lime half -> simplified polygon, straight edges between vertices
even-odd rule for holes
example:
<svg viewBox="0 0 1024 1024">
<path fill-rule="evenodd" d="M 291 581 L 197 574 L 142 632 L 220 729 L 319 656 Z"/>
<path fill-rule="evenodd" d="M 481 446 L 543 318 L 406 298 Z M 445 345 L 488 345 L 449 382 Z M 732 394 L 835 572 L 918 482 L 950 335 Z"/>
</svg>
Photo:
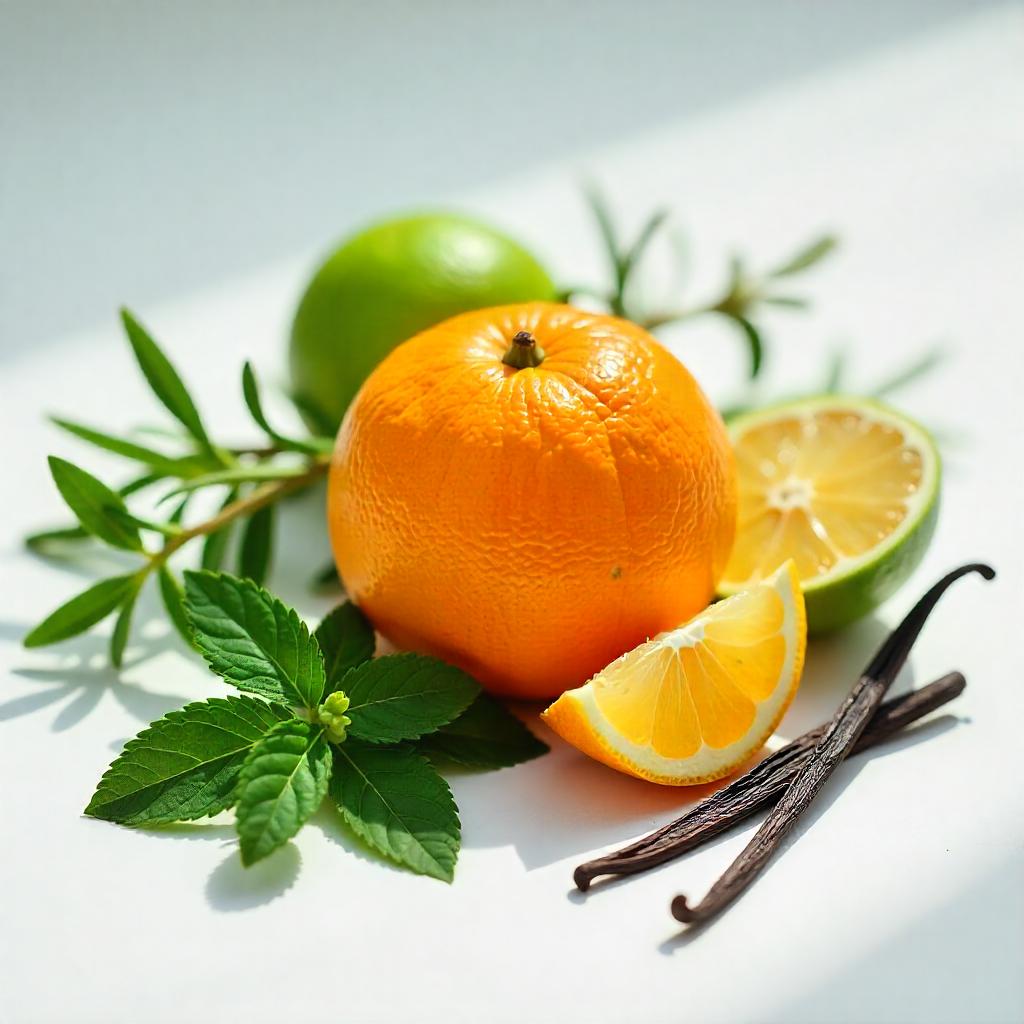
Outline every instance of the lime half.
<svg viewBox="0 0 1024 1024">
<path fill-rule="evenodd" d="M 941 467 L 938 452 L 926 429 L 891 408 L 866 399 L 830 395 L 779 405 L 739 417 L 729 425 L 736 453 L 739 497 L 736 542 L 718 590 L 725 596 L 740 592 L 770 575 L 789 559 L 793 559 L 805 596 L 809 630 L 820 632 L 840 627 L 866 614 L 896 591 L 920 563 L 934 532 L 938 514 Z"/>
</svg>

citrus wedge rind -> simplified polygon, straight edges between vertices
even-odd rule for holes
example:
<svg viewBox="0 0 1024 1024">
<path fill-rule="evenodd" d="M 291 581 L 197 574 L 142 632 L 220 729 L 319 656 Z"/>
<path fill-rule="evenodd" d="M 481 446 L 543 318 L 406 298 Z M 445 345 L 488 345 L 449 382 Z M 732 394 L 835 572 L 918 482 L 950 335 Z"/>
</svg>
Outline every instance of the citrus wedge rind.
<svg viewBox="0 0 1024 1024">
<path fill-rule="evenodd" d="M 666 785 L 693 785 L 725 777 L 747 761 L 770 737 L 796 692 L 802 670 L 806 639 L 806 621 L 799 579 L 791 562 L 760 583 L 710 607 L 677 629 L 662 633 L 619 658 L 579 688 L 565 692 L 541 717 L 556 733 L 588 755 L 624 773 Z"/>
<path fill-rule="evenodd" d="M 734 548 L 717 591 L 726 596 L 740 592 L 774 571 L 783 560 L 794 559 L 806 599 L 809 630 L 816 633 L 834 629 L 865 615 L 894 593 L 920 563 L 934 532 L 938 514 L 942 463 L 929 433 L 916 422 L 877 401 L 830 395 L 780 405 L 736 418 L 729 426 L 736 453 L 739 491 L 738 527 Z"/>
</svg>

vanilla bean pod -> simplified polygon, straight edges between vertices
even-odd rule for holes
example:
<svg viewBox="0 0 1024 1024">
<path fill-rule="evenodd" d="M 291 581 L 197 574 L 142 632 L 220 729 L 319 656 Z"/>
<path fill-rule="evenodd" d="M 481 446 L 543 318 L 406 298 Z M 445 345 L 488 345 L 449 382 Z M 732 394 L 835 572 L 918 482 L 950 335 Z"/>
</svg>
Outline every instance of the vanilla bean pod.
<svg viewBox="0 0 1024 1024">
<path fill-rule="evenodd" d="M 873 715 L 906 659 L 934 606 L 951 584 L 966 574 L 977 572 L 990 581 L 995 571 L 988 565 L 973 562 L 948 574 L 928 591 L 882 645 L 835 715 L 811 756 L 799 771 L 749 843 L 699 904 L 691 907 L 684 895 L 677 895 L 671 902 L 671 914 L 682 923 L 705 923 L 738 898 L 753 882 L 826 782 L 850 752 Z"/>
<path fill-rule="evenodd" d="M 574 873 L 574 882 L 580 891 L 587 891 L 595 879 L 601 876 L 623 876 L 645 871 L 694 849 L 777 801 L 799 769 L 811 755 L 828 726 L 824 724 L 799 737 L 770 755 L 747 772 L 670 823 L 626 847 L 578 866 Z M 853 752 L 860 753 L 884 741 L 897 732 L 959 696 L 966 684 L 960 672 L 952 672 L 913 692 L 893 699 L 881 706 L 858 741 Z"/>
</svg>

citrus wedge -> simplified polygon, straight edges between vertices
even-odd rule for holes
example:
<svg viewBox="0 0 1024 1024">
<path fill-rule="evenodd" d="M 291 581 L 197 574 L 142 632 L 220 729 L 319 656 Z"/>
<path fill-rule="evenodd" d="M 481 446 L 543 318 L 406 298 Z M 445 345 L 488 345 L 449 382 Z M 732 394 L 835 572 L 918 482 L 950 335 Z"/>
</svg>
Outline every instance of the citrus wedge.
<svg viewBox="0 0 1024 1024">
<path fill-rule="evenodd" d="M 892 409 L 872 401 L 830 395 L 781 405 L 735 419 L 730 425 L 737 461 L 739 499 L 736 540 L 718 592 L 725 595 L 738 593 L 775 571 L 785 561 L 792 558 L 804 589 L 811 632 L 838 628 L 869 612 L 900 587 L 921 560 L 934 531 L 938 510 L 940 459 L 932 440 L 922 427 Z"/>
<path fill-rule="evenodd" d="M 791 562 L 752 588 L 711 606 L 680 627 L 661 634 L 622 656 L 579 688 L 568 691 L 546 709 L 541 717 L 556 733 L 588 755 L 624 773 L 666 785 L 690 785 L 715 780 L 733 772 L 764 744 L 775 728 L 796 692 L 803 666 L 806 638 L 804 607 L 798 576 Z"/>
</svg>

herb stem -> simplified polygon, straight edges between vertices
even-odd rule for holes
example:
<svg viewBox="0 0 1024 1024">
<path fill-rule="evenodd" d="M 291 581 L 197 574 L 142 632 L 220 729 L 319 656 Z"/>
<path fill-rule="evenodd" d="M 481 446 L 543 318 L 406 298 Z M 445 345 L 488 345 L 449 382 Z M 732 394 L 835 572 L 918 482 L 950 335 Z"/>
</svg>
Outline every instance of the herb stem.
<svg viewBox="0 0 1024 1024">
<path fill-rule="evenodd" d="M 775 852 L 834 772 L 852 750 L 908 656 L 932 610 L 948 587 L 965 575 L 976 572 L 988 580 L 994 579 L 995 571 L 986 564 L 972 563 L 962 566 L 943 577 L 922 597 L 879 649 L 834 716 L 807 762 L 800 768 L 781 798 L 744 849 L 699 904 L 692 907 L 682 893 L 672 900 L 671 913 L 680 922 L 694 924 L 707 922 L 740 897 L 764 869 Z"/>
<path fill-rule="evenodd" d="M 162 549 L 151 556 L 149 568 L 157 568 L 165 563 L 176 550 L 197 537 L 214 533 L 237 519 L 251 514 L 312 483 L 327 472 L 330 460 L 327 456 L 313 459 L 306 471 L 298 475 L 275 481 L 268 482 L 256 488 L 248 494 L 225 506 L 209 519 L 182 530 L 169 539 Z"/>
</svg>

